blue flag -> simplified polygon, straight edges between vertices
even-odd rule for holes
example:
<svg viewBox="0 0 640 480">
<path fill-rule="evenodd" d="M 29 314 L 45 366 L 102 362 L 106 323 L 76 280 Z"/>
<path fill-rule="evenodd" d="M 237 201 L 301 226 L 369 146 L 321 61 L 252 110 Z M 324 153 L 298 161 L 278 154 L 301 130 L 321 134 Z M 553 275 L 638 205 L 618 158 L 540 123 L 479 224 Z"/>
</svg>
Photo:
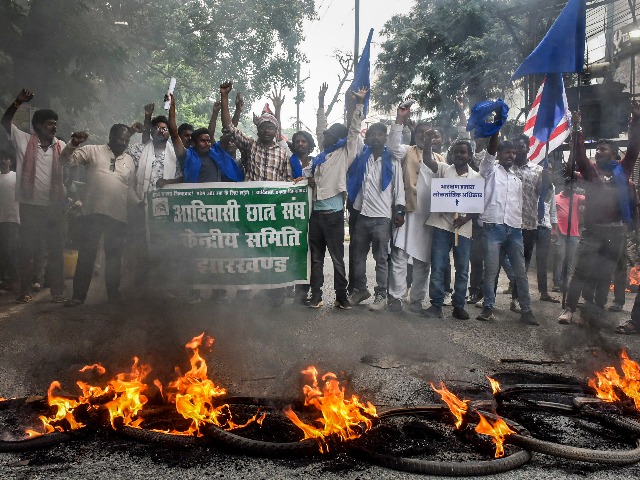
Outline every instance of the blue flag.
<svg viewBox="0 0 640 480">
<path fill-rule="evenodd" d="M 354 79 L 346 93 L 345 100 L 345 109 L 349 104 L 349 91 L 357 91 L 363 87 L 370 87 L 370 45 L 374 29 L 370 29 L 369 35 L 358 62 Z M 370 92 L 367 92 L 364 102 L 363 111 L 365 118 L 367 113 L 370 99 Z"/>
<path fill-rule="evenodd" d="M 582 72 L 584 67 L 584 59 L 586 32 L 586 0 L 569 0 L 567 4 L 543 39 L 530 55 L 523 61 L 511 78 L 512 81 L 525 75 L 555 73 Z"/>
</svg>

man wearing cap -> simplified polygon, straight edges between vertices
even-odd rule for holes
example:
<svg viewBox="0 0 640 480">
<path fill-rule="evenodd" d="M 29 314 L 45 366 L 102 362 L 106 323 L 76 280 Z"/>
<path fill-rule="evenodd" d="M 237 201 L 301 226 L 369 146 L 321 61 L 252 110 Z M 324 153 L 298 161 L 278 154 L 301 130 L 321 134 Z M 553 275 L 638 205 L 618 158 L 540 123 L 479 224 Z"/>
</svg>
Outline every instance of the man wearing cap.
<svg viewBox="0 0 640 480">
<path fill-rule="evenodd" d="M 308 307 L 317 308 L 323 305 L 322 296 L 324 261 L 326 250 L 328 250 L 334 266 L 334 285 L 336 296 L 334 307 L 342 309 L 351 309 L 347 294 L 347 283 L 344 259 L 344 204 L 346 189 L 346 173 L 359 151 L 359 136 L 363 115 L 363 103 L 367 92 L 367 88 L 351 93 L 352 98 L 356 99 L 357 103 L 349 129 L 338 122 L 327 129 L 327 121 L 324 109 L 324 97 L 328 87 L 325 82 L 320 89 L 317 129 L 317 139 L 323 150 L 313 161 L 311 168 L 313 179 L 313 207 L 309 227 L 309 244 L 311 252 L 311 297 L 308 303 Z"/>
<path fill-rule="evenodd" d="M 290 150 L 275 140 L 278 130 L 278 121 L 274 116 L 268 113 L 264 113 L 257 119 L 258 133 L 257 141 L 242 132 L 232 124 L 229 108 L 229 95 L 232 89 L 232 82 L 224 82 L 220 87 L 222 110 L 222 125 L 232 136 L 239 149 L 249 151 L 248 163 L 245 167 L 245 181 L 293 181 L 292 168 L 289 160 Z"/>
</svg>

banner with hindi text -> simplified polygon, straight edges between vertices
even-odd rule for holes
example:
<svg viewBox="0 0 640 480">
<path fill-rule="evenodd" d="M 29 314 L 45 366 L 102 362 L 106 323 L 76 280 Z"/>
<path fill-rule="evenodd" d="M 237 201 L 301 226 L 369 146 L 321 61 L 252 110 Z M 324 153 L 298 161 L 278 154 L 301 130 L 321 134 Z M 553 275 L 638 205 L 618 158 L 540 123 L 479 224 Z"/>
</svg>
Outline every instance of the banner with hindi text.
<svg viewBox="0 0 640 480">
<path fill-rule="evenodd" d="M 162 283 L 197 288 L 274 288 L 308 282 L 310 266 L 308 247 L 308 228 L 310 197 L 306 182 L 295 185 L 287 182 L 244 182 L 240 183 L 211 183 L 175 185 L 149 193 L 147 207 L 148 243 L 151 257 Z"/>
</svg>

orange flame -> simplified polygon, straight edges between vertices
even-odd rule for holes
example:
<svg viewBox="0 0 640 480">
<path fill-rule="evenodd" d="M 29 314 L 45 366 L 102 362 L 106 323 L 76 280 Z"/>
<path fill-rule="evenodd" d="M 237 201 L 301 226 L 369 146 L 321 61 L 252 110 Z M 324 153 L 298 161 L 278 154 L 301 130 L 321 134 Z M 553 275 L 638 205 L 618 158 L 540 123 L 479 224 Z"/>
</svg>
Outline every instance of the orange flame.
<svg viewBox="0 0 640 480">
<path fill-rule="evenodd" d="M 478 411 L 479 421 L 475 429 L 477 433 L 492 436 L 492 442 L 496 445 L 495 458 L 499 458 L 504 456 L 504 440 L 506 435 L 512 434 L 516 433 L 506 424 L 502 418 L 498 417 L 496 421 L 493 425 L 483 416 Z"/>
<path fill-rule="evenodd" d="M 627 353 L 624 349 L 621 353 L 621 369 L 624 376 L 621 377 L 614 366 L 605 367 L 601 372 L 595 372 L 596 379 L 589 379 L 588 385 L 594 389 L 597 397 L 606 402 L 621 401 L 619 394 L 621 392 L 629 398 L 633 400 L 636 409 L 640 411 L 640 365 L 629 358 Z"/>
<path fill-rule="evenodd" d="M 485 377 L 489 380 L 492 389 L 492 393 L 495 395 L 501 391 L 500 384 L 498 381 L 488 376 Z"/>
<path fill-rule="evenodd" d="M 206 362 L 200 355 L 199 351 L 200 347 L 210 348 L 214 344 L 214 339 L 210 337 L 204 338 L 204 332 L 200 335 L 195 337 L 184 346 L 192 351 L 192 355 L 190 359 L 191 369 L 187 372 L 169 384 L 167 398 L 169 402 L 174 403 L 178 412 L 186 419 L 190 419 L 192 422 L 187 431 L 173 431 L 169 433 L 189 435 L 196 433 L 200 436 L 199 429 L 202 424 L 213 424 L 230 430 L 243 427 L 258 419 L 258 412 L 244 424 L 235 424 L 232 420 L 232 416 L 228 405 L 222 405 L 215 408 L 212 404 L 212 398 L 221 396 L 226 394 L 226 389 L 215 385 L 207 376 L 208 370 Z"/>
<path fill-rule="evenodd" d="M 85 426 L 74 418 L 73 412 L 81 402 L 70 398 L 55 395 L 54 391 L 61 388 L 59 381 L 53 381 L 48 390 L 48 402 L 49 406 L 56 407 L 56 412 L 52 417 L 40 416 L 39 418 L 43 425 L 44 429 L 44 434 L 52 433 L 56 431 L 62 432 L 68 429 L 74 430 Z M 43 433 L 32 430 L 26 430 L 26 432 L 30 437 L 41 436 Z M 59 424 L 65 420 L 68 422 L 69 428 Z"/>
<path fill-rule="evenodd" d="M 640 286 L 640 268 L 637 266 L 635 266 L 630 270 L 629 275 L 629 285 L 633 285 Z"/>
<path fill-rule="evenodd" d="M 456 428 L 460 428 L 463 422 L 465 414 L 467 413 L 469 400 L 462 400 L 460 399 L 447 389 L 443 382 L 440 382 L 441 389 L 437 389 L 432 383 L 430 384 L 433 390 L 437 392 L 448 406 L 453 415 L 455 416 L 456 420 L 455 424 Z"/>
<path fill-rule="evenodd" d="M 83 368 L 78 371 L 82 373 L 86 371 L 96 370 L 97 374 L 99 375 L 103 375 L 106 371 L 106 370 L 101 364 L 97 363 L 96 364 L 84 366 Z"/>
<path fill-rule="evenodd" d="M 365 414 L 373 417 L 377 417 L 376 408 L 369 402 L 362 404 L 356 395 L 352 395 L 350 399 L 345 399 L 345 388 L 341 387 L 336 375 L 330 372 L 322 376 L 322 389 L 318 383 L 318 372 L 315 367 L 311 366 L 301 372 L 301 374 L 311 376 L 312 384 L 303 386 L 303 392 L 305 396 L 305 406 L 312 405 L 323 415 L 314 421 L 322 427 L 319 427 L 304 423 L 289 406 L 285 408 L 284 413 L 290 420 L 304 432 L 304 439 L 314 439 L 318 442 L 321 453 L 329 452 L 329 446 L 326 441 L 327 437 L 334 435 L 342 441 L 346 441 L 359 438 L 363 432 L 361 428 L 364 424 L 364 432 L 372 428 L 372 421 Z"/>
</svg>

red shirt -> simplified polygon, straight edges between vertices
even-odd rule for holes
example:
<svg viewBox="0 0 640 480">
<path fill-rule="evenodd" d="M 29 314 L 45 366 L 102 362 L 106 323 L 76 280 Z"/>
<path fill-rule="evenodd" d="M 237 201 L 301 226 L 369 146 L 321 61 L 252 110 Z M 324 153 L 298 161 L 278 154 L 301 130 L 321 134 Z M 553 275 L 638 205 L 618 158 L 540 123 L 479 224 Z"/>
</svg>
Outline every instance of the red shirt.
<svg viewBox="0 0 640 480">
<path fill-rule="evenodd" d="M 563 191 L 556 195 L 556 203 L 558 222 L 558 229 L 561 234 L 566 236 L 567 234 L 569 214 L 569 195 L 565 196 Z M 570 236 L 579 236 L 579 206 L 584 203 L 585 199 L 584 195 L 573 194 L 572 222 Z"/>
</svg>

